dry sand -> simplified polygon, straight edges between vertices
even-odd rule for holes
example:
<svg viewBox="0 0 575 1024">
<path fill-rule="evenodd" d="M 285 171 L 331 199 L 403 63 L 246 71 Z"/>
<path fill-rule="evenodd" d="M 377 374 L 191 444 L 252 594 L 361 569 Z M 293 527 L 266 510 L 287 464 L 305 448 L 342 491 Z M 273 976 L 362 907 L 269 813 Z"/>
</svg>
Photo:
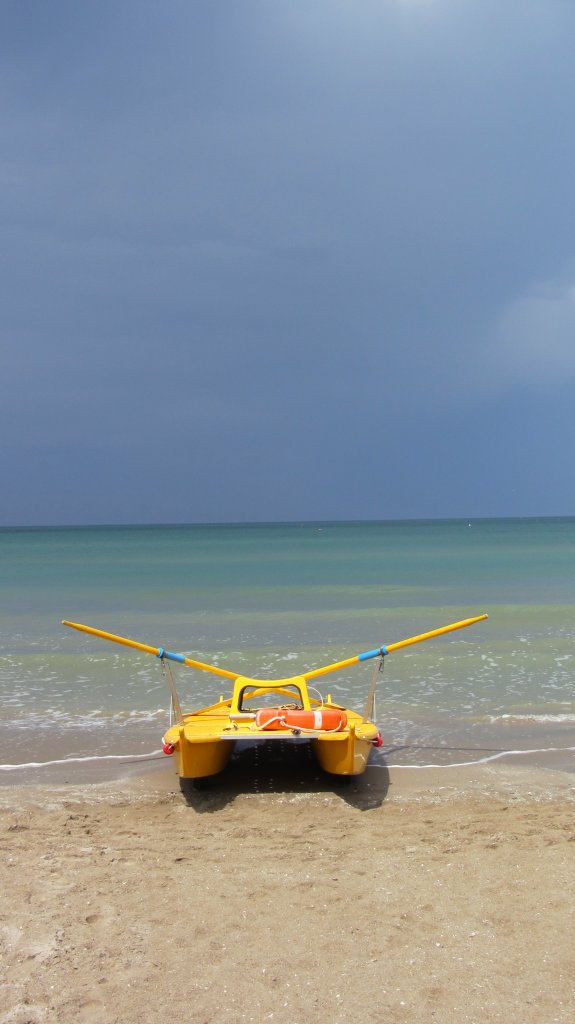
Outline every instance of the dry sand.
<svg viewBox="0 0 575 1024">
<path fill-rule="evenodd" d="M 575 938 L 575 777 L 527 768 L 488 767 L 426 771 L 369 769 L 363 779 L 339 790 L 310 776 L 225 779 L 208 791 L 182 794 L 170 763 L 160 763 L 134 777 L 88 785 L 13 785 L 0 788 L 2 852 L 2 1024 L 65 1022 L 276 1022 L 494 1022 L 548 1024 L 574 1020 Z"/>
</svg>

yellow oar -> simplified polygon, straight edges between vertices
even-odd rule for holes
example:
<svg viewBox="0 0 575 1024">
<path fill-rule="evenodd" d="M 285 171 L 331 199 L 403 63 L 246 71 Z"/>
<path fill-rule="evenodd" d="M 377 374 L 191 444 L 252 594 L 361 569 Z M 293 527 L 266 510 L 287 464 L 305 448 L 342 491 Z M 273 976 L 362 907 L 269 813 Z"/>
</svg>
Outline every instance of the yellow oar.
<svg viewBox="0 0 575 1024">
<path fill-rule="evenodd" d="M 307 681 L 332 672 L 378 656 L 383 656 L 393 651 L 466 627 L 487 619 L 487 614 L 482 615 L 456 622 L 425 633 L 421 634 L 360 654 L 348 659 L 302 674 Z"/>
<path fill-rule="evenodd" d="M 86 633 L 160 657 L 164 658 L 223 677 L 234 680 L 238 677 L 239 673 L 235 673 L 185 657 L 184 655 L 170 652 L 160 647 L 151 646 L 85 625 L 68 621 L 62 619 L 62 624 Z"/>
</svg>

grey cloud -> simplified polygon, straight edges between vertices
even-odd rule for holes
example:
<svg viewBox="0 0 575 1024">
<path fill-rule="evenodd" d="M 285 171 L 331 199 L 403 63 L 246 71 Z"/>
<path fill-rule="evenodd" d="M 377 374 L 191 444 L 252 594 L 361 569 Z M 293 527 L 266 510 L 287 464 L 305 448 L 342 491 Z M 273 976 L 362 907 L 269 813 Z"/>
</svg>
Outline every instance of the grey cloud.
<svg viewBox="0 0 575 1024">
<path fill-rule="evenodd" d="M 150 461 L 182 476 L 172 504 L 155 488 L 145 506 L 146 519 L 230 517 L 227 488 L 242 494 L 241 518 L 373 516 L 536 510 L 537 497 L 519 468 L 513 507 L 492 490 L 493 466 L 469 461 L 463 435 L 481 429 L 505 451 L 505 466 L 520 465 L 521 431 L 509 428 L 509 407 L 488 382 L 505 374 L 514 422 L 531 422 L 533 400 L 558 404 L 548 422 L 560 420 L 570 363 L 571 294 L 561 275 L 574 261 L 571 221 L 574 140 L 570 130 L 575 10 L 558 2 L 438 2 L 294 3 L 136 3 L 132 0 L 86 5 L 58 1 L 3 5 L 1 30 L 3 130 L 0 199 L 4 246 L 0 291 L 3 391 L 0 413 L 3 476 L 13 482 L 0 513 L 3 522 L 141 517 Z M 565 505 L 564 480 L 545 492 L 543 511 Z M 520 357 L 531 398 L 514 388 L 512 367 Z M 541 368 L 543 335 L 563 382 Z M 429 446 L 443 467 L 435 482 L 429 468 Z M 374 492 L 363 507 L 358 495 L 368 480 Z M 542 295 L 540 282 L 560 282 Z"/>
</svg>

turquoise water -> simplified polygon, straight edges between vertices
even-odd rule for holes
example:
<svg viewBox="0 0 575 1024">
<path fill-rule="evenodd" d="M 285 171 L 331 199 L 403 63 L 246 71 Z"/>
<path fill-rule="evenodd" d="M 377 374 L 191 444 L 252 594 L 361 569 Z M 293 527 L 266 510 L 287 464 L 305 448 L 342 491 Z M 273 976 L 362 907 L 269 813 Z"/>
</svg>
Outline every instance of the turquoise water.
<svg viewBox="0 0 575 1024">
<path fill-rule="evenodd" d="M 60 625 L 65 617 L 258 677 L 291 675 L 482 612 L 489 612 L 489 620 L 469 629 L 388 656 L 378 687 L 377 717 L 386 741 L 382 756 L 396 763 L 459 763 L 511 749 L 558 748 L 556 762 L 569 768 L 575 738 L 575 518 L 489 520 L 0 530 L 0 696 L 0 763 L 19 763 L 86 754 L 140 754 L 157 747 L 168 720 L 166 689 L 160 663 L 155 658 L 77 633 Z M 363 708 L 374 664 L 368 662 L 322 680 L 322 689 L 352 707 Z M 176 668 L 183 703 L 190 709 L 218 696 L 223 684 L 211 675 Z"/>
</svg>

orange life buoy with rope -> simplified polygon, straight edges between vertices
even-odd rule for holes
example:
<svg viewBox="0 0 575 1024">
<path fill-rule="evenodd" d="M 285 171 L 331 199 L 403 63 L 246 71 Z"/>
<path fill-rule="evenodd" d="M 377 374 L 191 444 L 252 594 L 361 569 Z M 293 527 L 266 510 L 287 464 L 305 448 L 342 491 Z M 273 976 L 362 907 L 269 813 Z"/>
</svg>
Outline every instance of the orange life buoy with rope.
<svg viewBox="0 0 575 1024">
<path fill-rule="evenodd" d="M 327 731 L 334 732 L 343 730 L 347 724 L 347 716 L 343 711 L 331 708 L 322 708 L 315 710 L 300 709 L 296 710 L 278 708 L 261 709 L 256 713 L 255 724 L 258 729 L 267 730 L 284 730 Z"/>
</svg>

